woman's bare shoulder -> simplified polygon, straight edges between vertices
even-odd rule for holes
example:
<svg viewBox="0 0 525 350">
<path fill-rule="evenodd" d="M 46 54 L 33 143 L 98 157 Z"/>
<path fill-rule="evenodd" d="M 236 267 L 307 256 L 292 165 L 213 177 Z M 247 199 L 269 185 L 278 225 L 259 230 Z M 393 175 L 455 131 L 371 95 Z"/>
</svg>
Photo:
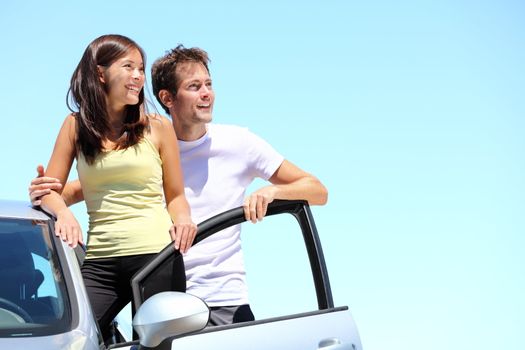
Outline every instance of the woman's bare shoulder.
<svg viewBox="0 0 525 350">
<path fill-rule="evenodd" d="M 160 149 L 162 144 L 164 143 L 166 137 L 166 133 L 171 131 L 173 127 L 170 120 L 163 116 L 158 114 L 148 114 L 149 124 L 149 132 L 145 135 Z"/>
<path fill-rule="evenodd" d="M 150 123 L 158 125 L 164 125 L 168 124 L 171 125 L 171 121 L 167 118 L 159 114 L 148 114 L 147 116 L 149 120 Z"/>
<path fill-rule="evenodd" d="M 69 135 L 72 136 L 76 136 L 76 126 L 78 121 L 77 120 L 78 116 L 74 113 L 71 113 L 66 116 L 63 123 L 63 129 L 67 130 Z"/>
<path fill-rule="evenodd" d="M 161 115 L 157 114 L 148 114 L 149 124 L 152 130 L 150 131 L 155 132 L 161 132 L 167 128 L 171 128 L 172 126 L 171 121 L 169 120 L 165 117 Z"/>
<path fill-rule="evenodd" d="M 70 113 L 65 117 L 65 121 L 63 122 L 71 123 L 75 125 L 77 122 L 78 115 L 77 117 L 76 113 Z"/>
</svg>

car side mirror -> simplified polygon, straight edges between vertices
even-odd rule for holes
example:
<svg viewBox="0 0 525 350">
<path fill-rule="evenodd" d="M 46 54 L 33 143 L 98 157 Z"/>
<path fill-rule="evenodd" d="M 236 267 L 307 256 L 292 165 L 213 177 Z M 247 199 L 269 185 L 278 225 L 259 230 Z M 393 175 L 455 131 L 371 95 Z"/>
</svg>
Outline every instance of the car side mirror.
<svg viewBox="0 0 525 350">
<path fill-rule="evenodd" d="M 192 295 L 179 292 L 161 292 L 150 297 L 140 306 L 132 322 L 133 327 L 139 336 L 139 341 L 142 346 L 150 348 L 155 347 L 168 338 L 177 336 L 191 332 L 198 331 L 206 327 L 210 314 L 210 310 L 204 301 Z"/>
</svg>

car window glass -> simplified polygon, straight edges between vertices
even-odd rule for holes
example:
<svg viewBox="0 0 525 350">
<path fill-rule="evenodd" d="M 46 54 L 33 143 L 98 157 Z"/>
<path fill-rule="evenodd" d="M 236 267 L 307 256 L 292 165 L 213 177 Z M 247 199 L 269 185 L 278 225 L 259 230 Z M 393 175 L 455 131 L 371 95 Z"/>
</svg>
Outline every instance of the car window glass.
<svg viewBox="0 0 525 350">
<path fill-rule="evenodd" d="M 52 297 L 57 298 L 58 296 L 57 286 L 53 277 L 52 278 L 53 274 L 51 266 L 48 260 L 36 254 L 32 253 L 32 257 L 35 265 L 35 268 L 42 272 L 44 276 L 43 283 L 38 287 L 37 293 L 39 297 Z"/>
<path fill-rule="evenodd" d="M 70 323 L 69 309 L 63 279 L 56 252 L 51 240 L 46 221 L 41 222 L 32 220 L 2 219 L 0 223 L 0 294 L 0 336 L 29 336 L 55 334 L 64 331 Z"/>
<path fill-rule="evenodd" d="M 140 283 L 141 297 L 142 302 L 154 294 L 165 291 L 185 291 L 186 282 L 185 279 L 184 265 L 181 254 L 177 252 L 178 253 L 170 254 L 169 256 L 164 262 L 149 273 Z M 165 249 L 175 252 L 171 245 Z"/>
</svg>

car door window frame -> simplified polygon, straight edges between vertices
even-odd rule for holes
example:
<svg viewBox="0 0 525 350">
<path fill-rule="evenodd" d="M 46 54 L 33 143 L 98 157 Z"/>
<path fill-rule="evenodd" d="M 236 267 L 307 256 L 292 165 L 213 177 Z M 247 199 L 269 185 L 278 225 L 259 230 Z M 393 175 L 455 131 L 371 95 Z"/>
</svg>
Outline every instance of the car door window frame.
<svg viewBox="0 0 525 350">
<path fill-rule="evenodd" d="M 319 310 L 329 309 L 334 307 L 329 278 L 325 260 L 320 240 L 312 213 L 307 202 L 300 200 L 276 200 L 269 204 L 266 216 L 278 215 L 288 213 L 295 217 L 300 227 L 306 247 L 317 297 L 318 306 Z M 144 282 L 148 277 L 169 259 L 182 259 L 180 252 L 174 249 L 173 244 L 170 243 L 155 257 L 146 265 L 133 276 L 131 283 L 134 303 L 137 310 L 144 301 L 144 291 L 145 287 Z M 193 246 L 217 232 L 229 227 L 246 221 L 244 214 L 243 206 L 226 211 L 204 221 L 198 225 L 198 232 L 194 241 Z"/>
</svg>

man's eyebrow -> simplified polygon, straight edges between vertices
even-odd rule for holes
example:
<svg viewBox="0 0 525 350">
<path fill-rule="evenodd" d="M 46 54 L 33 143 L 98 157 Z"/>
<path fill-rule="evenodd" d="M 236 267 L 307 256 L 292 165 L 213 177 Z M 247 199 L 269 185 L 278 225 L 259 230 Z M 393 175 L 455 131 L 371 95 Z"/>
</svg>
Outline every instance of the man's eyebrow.
<svg viewBox="0 0 525 350">
<path fill-rule="evenodd" d="M 193 83 L 198 83 L 202 82 L 198 79 L 191 79 L 193 80 L 189 80 L 185 82 L 186 84 Z"/>
</svg>

